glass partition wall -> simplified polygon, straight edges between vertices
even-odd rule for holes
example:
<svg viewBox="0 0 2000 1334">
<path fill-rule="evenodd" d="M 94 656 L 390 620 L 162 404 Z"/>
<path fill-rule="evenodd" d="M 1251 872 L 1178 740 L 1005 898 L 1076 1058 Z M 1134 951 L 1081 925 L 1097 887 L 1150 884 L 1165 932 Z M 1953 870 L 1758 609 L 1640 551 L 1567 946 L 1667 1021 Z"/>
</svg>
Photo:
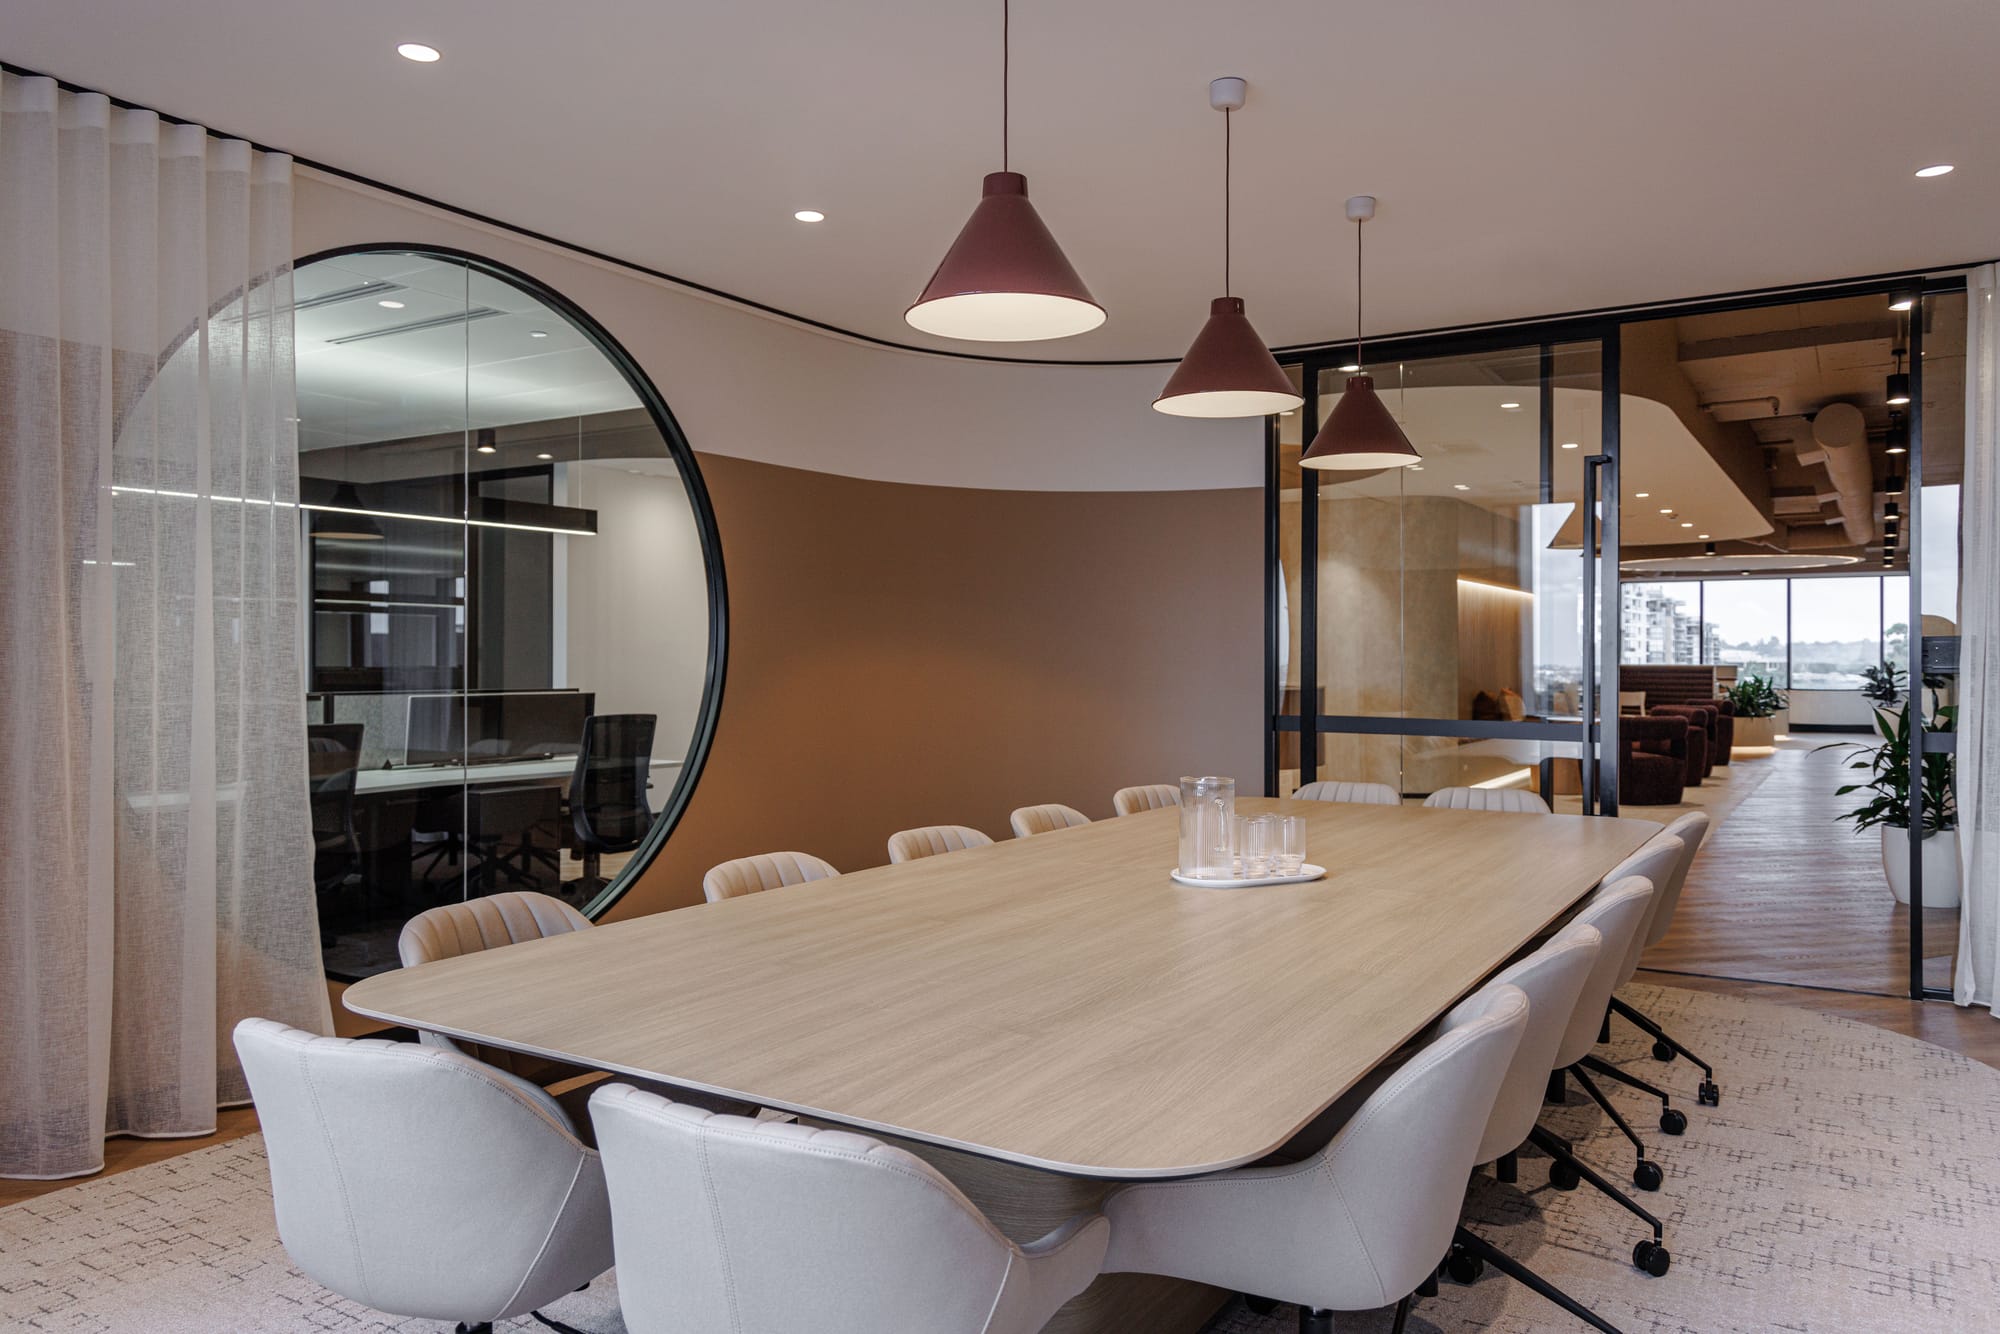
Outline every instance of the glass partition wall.
<svg viewBox="0 0 2000 1334">
<path fill-rule="evenodd" d="M 1616 813 L 1619 664 L 1717 666 L 1717 685 L 1755 673 L 1794 693 L 1793 730 L 1869 727 L 1863 672 L 1882 663 L 1909 672 L 1922 704 L 1912 711 L 1908 825 L 1955 825 L 1949 706 L 1955 702 L 1959 481 L 1963 450 L 1965 295 L 1960 277 L 1920 275 L 1675 305 L 1672 309 L 1368 344 L 1377 390 L 1423 456 L 1421 465 L 1370 474 L 1302 471 L 1298 458 L 1342 390 L 1354 348 L 1337 344 L 1288 356 L 1305 407 L 1270 422 L 1267 438 L 1267 790 L 1282 794 L 1319 777 L 1387 781 L 1410 799 L 1452 784 L 1535 786 L 1584 813 Z M 1909 995 L 1945 995 L 1956 922 L 1956 877 L 1925 892 L 1923 840 L 1909 840 Z M 1887 376 L 1908 371 L 1907 391 Z"/>
<path fill-rule="evenodd" d="M 406 920 L 429 907 L 514 889 L 552 894 L 591 914 L 609 905 L 665 836 L 693 784 L 712 726 L 722 650 L 722 594 L 713 523 L 693 458 L 651 388 L 602 332 L 553 294 L 485 262 L 449 254 L 364 250 L 306 260 L 296 268 L 302 567 L 309 609 L 303 634 L 322 947 L 329 977 L 346 981 L 397 966 L 396 938 Z"/>
<path fill-rule="evenodd" d="M 1402 346 L 1371 364 L 1378 392 L 1424 458 L 1410 467 L 1362 473 L 1301 469 L 1301 446 L 1334 409 L 1352 364 L 1340 348 L 1298 366 L 1307 403 L 1276 422 L 1272 437 L 1275 572 L 1274 733 L 1268 780 L 1280 792 L 1322 777 L 1381 782 L 1412 798 L 1461 785 L 1520 786 L 1579 796 L 1588 809 L 1616 809 L 1616 772 L 1596 763 L 1599 732 L 1583 720 L 1602 716 L 1599 664 L 1616 660 L 1617 629 L 1597 616 L 1606 547 L 1615 553 L 1618 413 L 1603 394 L 1608 360 L 1598 339 L 1485 347 L 1433 356 Z"/>
</svg>

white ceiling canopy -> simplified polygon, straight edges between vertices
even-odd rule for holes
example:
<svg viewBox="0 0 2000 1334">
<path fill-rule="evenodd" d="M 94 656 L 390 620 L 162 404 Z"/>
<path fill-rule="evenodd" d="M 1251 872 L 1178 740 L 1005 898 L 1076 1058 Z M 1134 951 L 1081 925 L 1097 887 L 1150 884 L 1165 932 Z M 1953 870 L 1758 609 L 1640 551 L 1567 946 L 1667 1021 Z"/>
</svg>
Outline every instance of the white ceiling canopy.
<svg viewBox="0 0 2000 1334">
<path fill-rule="evenodd" d="M 1025 0 L 1014 8 L 1012 165 L 1111 318 L 1096 332 L 1007 354 L 1082 359 L 1177 357 L 1219 290 L 1218 124 L 1204 90 L 1221 73 L 1247 77 L 1259 131 L 1237 145 L 1236 284 L 1265 336 L 1280 346 L 1350 335 L 1353 237 L 1339 201 L 1375 193 L 1388 226 L 1369 238 L 1369 324 L 1378 331 L 1420 329 L 1983 260 L 2000 248 L 2000 141 L 1991 132 L 1991 71 L 2000 52 L 2000 6 L 1947 0 L 1577 5 L 1569 0 L 1330 5 L 1321 0 L 1218 4 L 1195 0 Z M 10 0 L 0 57 L 435 199 L 872 337 L 972 351 L 910 330 L 901 318 L 999 162 L 998 3 L 780 1 L 557 9 L 523 0 L 249 6 L 234 0 Z M 411 39 L 437 46 L 443 59 L 419 66 L 394 54 Z M 1958 170 L 1926 181 L 1912 173 L 1940 161 Z"/>
</svg>

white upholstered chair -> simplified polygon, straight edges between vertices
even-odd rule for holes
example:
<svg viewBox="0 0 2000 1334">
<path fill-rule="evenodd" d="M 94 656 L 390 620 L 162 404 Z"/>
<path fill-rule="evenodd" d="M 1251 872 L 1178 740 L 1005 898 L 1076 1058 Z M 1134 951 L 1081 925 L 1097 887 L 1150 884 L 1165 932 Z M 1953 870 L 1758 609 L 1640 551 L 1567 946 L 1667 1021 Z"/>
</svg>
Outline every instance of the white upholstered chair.
<svg viewBox="0 0 2000 1334">
<path fill-rule="evenodd" d="M 1062 829 L 1091 824 L 1090 818 L 1072 807 L 1059 803 L 1018 808 L 1010 814 L 1010 826 L 1016 838 L 1025 838 Z"/>
<path fill-rule="evenodd" d="M 311 1279 L 368 1307 L 399 1316 L 459 1322 L 462 1330 L 526 1314 L 594 1279 L 613 1264 L 611 1219 L 599 1156 L 580 1141 L 562 1109 L 538 1087 L 459 1053 L 417 1044 L 321 1037 L 264 1019 L 246 1019 L 235 1028 L 235 1042 L 254 1100 L 269 1163 L 279 1235 L 292 1261 Z"/>
<path fill-rule="evenodd" d="M 1535 1135 L 1549 1075 L 1567 1026 L 1601 946 L 1601 934 L 1588 923 L 1572 923 L 1531 954 L 1505 968 L 1444 1018 L 1438 1027 L 1445 1033 L 1484 1010 L 1488 991 L 1498 986 L 1515 986 L 1529 998 L 1528 1022 L 1489 1118 L 1477 1156 L 1478 1163 L 1492 1163 L 1501 1182 L 1518 1180 L 1517 1152 Z M 1567 1294 L 1463 1225 L 1457 1229 L 1446 1268 L 1460 1282 L 1473 1282 L 1488 1262 L 1593 1327 L 1616 1333 L 1615 1329 Z"/>
<path fill-rule="evenodd" d="M 1704 812 L 1686 813 L 1669 824 L 1663 834 L 1681 839 L 1683 849 L 1662 892 L 1658 892 L 1646 929 L 1643 949 L 1659 943 L 1669 930 L 1689 872 L 1710 827 L 1710 819 Z M 1654 1038 L 1653 1057 L 1665 1063 L 1680 1055 L 1701 1069 L 1703 1077 L 1698 1087 L 1697 1102 L 1707 1106 L 1719 1105 L 1720 1092 L 1713 1067 L 1666 1032 L 1657 1022 L 1614 994 L 1611 1009 Z"/>
<path fill-rule="evenodd" d="M 1116 815 L 1123 816 L 1180 805 L 1180 790 L 1177 784 L 1150 784 L 1123 788 L 1114 793 L 1113 802 Z"/>
<path fill-rule="evenodd" d="M 1453 1240 L 1468 1175 L 1528 1018 L 1530 1004 L 1518 988 L 1496 987 L 1456 1027 L 1426 1045 L 1376 1089 L 1318 1153 L 1294 1164 L 1244 1168 L 1195 1179 L 1122 1186 L 1103 1205 L 1113 1230 L 1104 1270 L 1166 1275 L 1301 1305 L 1301 1330 L 1332 1334 L 1332 1310 L 1367 1310 L 1398 1302 L 1398 1320 L 1405 1318 L 1412 1293 L 1430 1281 Z"/>
<path fill-rule="evenodd" d="M 1395 788 L 1383 783 L 1354 781 L 1320 780 L 1304 785 L 1294 792 L 1292 799 L 1354 804 L 1393 806 L 1401 805 L 1401 797 Z"/>
<path fill-rule="evenodd" d="M 739 858 L 714 866 L 704 876 L 702 886 L 706 901 L 713 902 L 781 887 L 839 877 L 839 871 L 829 863 L 811 854 L 787 851 Z"/>
<path fill-rule="evenodd" d="M 1537 793 L 1517 788 L 1446 787 L 1431 793 L 1423 803 L 1426 807 L 1447 809 L 1537 814 L 1551 814 L 1550 808 Z"/>
<path fill-rule="evenodd" d="M 1655 888 L 1644 918 L 1633 933 L 1625 950 L 1613 984 L 1613 992 L 1604 996 L 1605 1012 L 1598 1017 L 1598 1028 L 1592 1039 L 1598 1043 L 1609 1038 L 1609 1011 L 1618 1004 L 1614 990 L 1632 980 L 1646 943 L 1649 926 L 1667 895 L 1675 868 L 1682 862 L 1686 844 L 1675 835 L 1662 831 L 1604 877 L 1607 885 L 1631 878 L 1642 878 Z M 1584 1089 L 1637 1145 L 1638 1138 L 1585 1072 L 1593 1072 L 1659 1099 L 1662 1109 L 1659 1122 L 1662 1132 L 1680 1136 L 1686 1128 L 1686 1115 L 1671 1105 L 1671 1097 L 1665 1091 L 1584 1050 L 1574 1071 Z"/>
<path fill-rule="evenodd" d="M 714 1114 L 616 1083 L 598 1090 L 590 1103 L 607 1167 L 624 1317 L 633 1334 L 697 1331 L 737 1334 L 872 1334 L 917 1329 L 930 1334 L 1031 1334 L 1097 1277 L 1109 1229 L 1101 1215 L 1078 1216 L 1028 1246 L 1011 1243 L 941 1173 L 908 1153 L 857 1133 Z"/>
<path fill-rule="evenodd" d="M 533 892 L 506 892 L 433 907 L 408 920 L 399 935 L 398 950 L 401 965 L 408 967 L 584 929 L 594 925 L 581 912 L 553 897 Z M 458 1051 L 543 1086 L 594 1072 L 576 1066 L 493 1047 L 457 1041 L 444 1035 L 421 1030 L 418 1039 L 427 1045 Z M 580 1104 L 571 1112 L 581 1114 Z"/>
<path fill-rule="evenodd" d="M 1547 1095 L 1551 1103 L 1565 1100 L 1565 1075 L 1573 1075 L 1633 1145 L 1638 1157 L 1632 1180 L 1643 1190 L 1658 1190 L 1664 1176 L 1658 1164 L 1647 1159 L 1644 1143 L 1604 1097 L 1581 1067 L 1598 1038 L 1611 994 L 1622 978 L 1627 955 L 1645 924 L 1655 892 L 1647 878 L 1635 875 L 1613 880 L 1608 878 L 1571 922 L 1595 927 L 1602 941 L 1557 1049 Z M 1549 1179 L 1559 1190 L 1571 1190 L 1584 1180 L 1651 1228 L 1651 1246 L 1643 1242 L 1633 1250 L 1634 1263 L 1649 1273 L 1665 1273 L 1667 1261 L 1662 1222 L 1574 1155 L 1568 1144 L 1539 1127 L 1530 1139 L 1552 1157 Z"/>
<path fill-rule="evenodd" d="M 900 831 L 890 837 L 886 846 L 891 864 L 900 864 L 927 857 L 993 845 L 994 840 L 979 830 L 961 825 L 939 825 Z"/>
</svg>

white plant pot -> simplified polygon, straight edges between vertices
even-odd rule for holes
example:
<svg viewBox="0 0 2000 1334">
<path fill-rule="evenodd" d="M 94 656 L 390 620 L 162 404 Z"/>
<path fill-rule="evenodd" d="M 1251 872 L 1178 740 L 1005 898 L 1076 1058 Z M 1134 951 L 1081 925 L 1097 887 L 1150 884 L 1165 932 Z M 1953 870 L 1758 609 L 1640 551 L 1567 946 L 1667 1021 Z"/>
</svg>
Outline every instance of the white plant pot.
<svg viewBox="0 0 2000 1334">
<path fill-rule="evenodd" d="M 1961 874 L 1957 831 L 1941 831 L 1922 841 L 1924 901 L 1925 909 L 1958 908 L 1961 898 Z M 1881 863 L 1896 902 L 1906 905 L 1911 901 L 1909 842 L 1908 829 L 1881 826 Z"/>
</svg>

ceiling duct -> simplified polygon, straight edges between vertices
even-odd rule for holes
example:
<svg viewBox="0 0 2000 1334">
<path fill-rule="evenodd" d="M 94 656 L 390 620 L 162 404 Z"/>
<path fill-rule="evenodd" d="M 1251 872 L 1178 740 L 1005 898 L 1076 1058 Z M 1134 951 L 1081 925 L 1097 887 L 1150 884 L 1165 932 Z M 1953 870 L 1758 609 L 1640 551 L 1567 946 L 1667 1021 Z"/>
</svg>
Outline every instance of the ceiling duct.
<svg viewBox="0 0 2000 1334">
<path fill-rule="evenodd" d="M 1861 409 L 1850 403 L 1832 403 L 1821 409 L 1812 420 L 1813 439 L 1825 454 L 1821 461 L 1833 485 L 1846 535 L 1853 546 L 1865 546 L 1878 536 L 1874 514 L 1873 465 L 1867 442 L 1866 422 Z"/>
</svg>

